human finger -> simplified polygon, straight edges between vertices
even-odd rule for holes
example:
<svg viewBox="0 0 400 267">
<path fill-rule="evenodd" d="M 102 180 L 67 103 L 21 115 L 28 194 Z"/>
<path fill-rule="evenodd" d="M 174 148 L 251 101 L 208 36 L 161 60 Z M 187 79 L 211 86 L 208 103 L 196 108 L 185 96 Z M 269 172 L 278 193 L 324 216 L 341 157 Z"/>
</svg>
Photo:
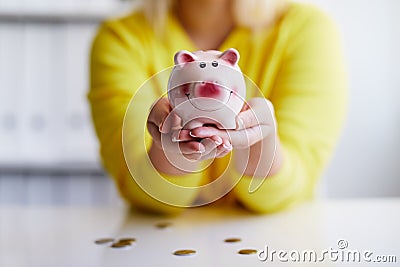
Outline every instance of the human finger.
<svg viewBox="0 0 400 267">
<path fill-rule="evenodd" d="M 213 140 L 217 148 L 219 146 L 223 143 L 223 140 L 220 136 L 216 135 L 212 135 L 214 136 L 208 137 L 212 140 Z"/>
<path fill-rule="evenodd" d="M 196 141 L 189 141 L 185 142 L 181 142 L 178 144 L 179 148 L 179 149 L 178 153 L 187 154 L 199 153 L 203 153 L 207 150 L 206 149 L 205 145 L 200 142 Z"/>
<path fill-rule="evenodd" d="M 189 135 L 193 137 L 194 138 L 206 138 L 214 136 L 218 136 L 223 139 L 229 139 L 229 136 L 226 130 L 219 129 L 215 127 L 204 126 L 202 127 L 195 128 L 191 130 L 190 129 Z"/>
<path fill-rule="evenodd" d="M 215 157 L 217 145 L 216 145 L 215 141 L 210 138 L 204 138 L 206 139 L 202 139 L 200 143 L 203 144 L 205 149 L 202 153 L 202 160 L 210 158 L 214 158 Z"/>
<path fill-rule="evenodd" d="M 170 130 L 166 127 L 163 127 L 164 122 L 168 115 L 171 111 L 171 107 L 167 98 L 163 97 L 156 101 L 152 107 L 149 114 L 148 118 L 148 122 L 152 123 L 156 126 L 158 127 L 160 132 L 166 133 Z"/>
<path fill-rule="evenodd" d="M 179 129 L 177 130 L 173 130 L 172 133 L 172 141 L 174 142 L 191 141 L 198 140 L 198 138 L 193 138 L 195 137 L 190 136 L 189 131 L 190 133 L 190 130 L 184 129 Z"/>
<path fill-rule="evenodd" d="M 267 137 L 272 133 L 274 133 L 273 126 L 267 125 L 258 125 L 253 127 L 252 127 L 241 130 L 231 130 L 228 132 L 230 137 L 230 139 L 234 148 L 246 148 L 251 146 L 255 144 L 263 139 Z"/>
<path fill-rule="evenodd" d="M 161 127 L 160 131 L 164 133 L 168 133 L 172 130 L 177 130 L 182 128 L 181 123 L 182 120 L 181 119 L 172 109 L 171 112 L 165 117 L 163 122 L 161 123 Z"/>
<path fill-rule="evenodd" d="M 261 124 L 266 124 L 270 121 L 269 114 L 272 114 L 273 110 L 272 103 L 268 100 L 264 98 L 259 97 L 249 100 L 248 104 L 249 108 L 239 113 L 236 118 L 237 130 L 248 128 Z"/>
<path fill-rule="evenodd" d="M 157 126 L 153 123 L 148 122 L 147 124 L 147 128 L 149 133 L 152 138 L 154 143 L 161 147 L 161 134 Z"/>
<path fill-rule="evenodd" d="M 191 130 L 192 136 L 199 138 L 203 138 L 212 135 L 216 135 L 220 136 L 223 140 L 227 140 L 231 143 L 234 148 L 241 148 L 248 147 L 256 143 L 269 135 L 273 130 L 273 125 L 258 125 L 253 127 L 252 127 L 241 130 L 221 130 L 214 127 L 201 127 Z"/>
<path fill-rule="evenodd" d="M 212 152 L 215 150 L 216 146 L 214 141 L 208 138 L 204 139 L 200 142 L 193 141 L 189 142 L 183 142 L 179 143 L 182 152 L 185 157 L 192 160 L 203 160 L 208 159 L 216 156 Z M 191 145 L 191 144 L 196 142 L 200 149 L 198 149 L 192 150 L 197 146 L 193 146 L 187 147 L 187 145 Z"/>
<path fill-rule="evenodd" d="M 217 151 L 216 156 L 217 158 L 221 158 L 225 156 L 230 152 L 231 152 L 233 148 L 231 144 L 228 140 L 224 140 L 223 144 L 217 147 Z"/>
</svg>

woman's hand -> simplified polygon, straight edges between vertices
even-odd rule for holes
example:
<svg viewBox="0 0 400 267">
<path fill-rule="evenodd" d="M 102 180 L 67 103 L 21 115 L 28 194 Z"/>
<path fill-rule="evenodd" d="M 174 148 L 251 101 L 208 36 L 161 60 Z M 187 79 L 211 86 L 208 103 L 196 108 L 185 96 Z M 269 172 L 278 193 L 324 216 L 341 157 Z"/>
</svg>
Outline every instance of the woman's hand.
<svg viewBox="0 0 400 267">
<path fill-rule="evenodd" d="M 237 129 L 233 130 L 222 130 L 215 127 L 201 127 L 193 129 L 188 134 L 193 138 L 206 138 L 210 136 L 218 136 L 222 138 L 223 142 L 227 141 L 232 144 L 233 148 L 239 152 L 235 154 L 235 166 L 238 172 L 250 176 L 263 178 L 274 174 L 278 172 L 283 162 L 283 156 L 278 136 L 276 134 L 276 125 L 273 106 L 271 102 L 264 98 L 253 98 L 244 106 L 236 118 L 237 122 Z"/>
<path fill-rule="evenodd" d="M 275 120 L 273 114 L 273 106 L 270 101 L 264 98 L 254 98 L 246 103 L 236 118 L 237 124 L 237 129 L 233 130 L 223 130 L 213 127 L 200 127 L 192 130 L 188 133 L 191 137 L 200 138 L 205 138 L 211 136 L 220 136 L 224 141 L 227 140 L 232 144 L 234 149 L 245 149 L 259 142 L 272 134 L 275 134 Z"/>
<path fill-rule="evenodd" d="M 232 146 L 228 139 L 223 139 L 217 135 L 211 135 L 200 138 L 190 136 L 190 130 L 181 130 L 181 120 L 173 111 L 169 103 L 168 99 L 164 97 L 158 100 L 152 107 L 148 118 L 147 125 L 148 130 L 153 140 L 153 146 L 155 146 L 152 151 L 157 151 L 156 153 L 164 152 L 164 154 L 172 155 L 175 159 L 179 157 L 179 155 L 183 156 L 187 159 L 199 161 L 216 157 L 222 157 L 229 153 L 232 149 Z"/>
</svg>

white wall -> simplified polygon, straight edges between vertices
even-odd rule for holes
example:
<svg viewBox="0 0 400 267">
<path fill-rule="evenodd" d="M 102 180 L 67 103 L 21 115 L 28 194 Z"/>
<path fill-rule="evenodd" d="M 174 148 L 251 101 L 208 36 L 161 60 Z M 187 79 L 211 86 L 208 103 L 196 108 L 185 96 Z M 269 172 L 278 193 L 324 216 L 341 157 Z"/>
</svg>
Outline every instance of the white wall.
<svg viewBox="0 0 400 267">
<path fill-rule="evenodd" d="M 0 0 L 0 167 L 14 167 L 25 166 L 47 168 L 53 168 L 67 165 L 71 167 L 98 168 L 98 146 L 94 133 L 86 97 L 88 89 L 88 61 L 91 42 L 99 22 L 105 18 L 121 11 L 128 6 L 118 0 L 62 0 L 58 1 L 46 0 Z"/>
<path fill-rule="evenodd" d="M 103 175 L 98 162 L 98 146 L 94 133 L 86 98 L 88 87 L 88 61 L 91 42 L 99 21 L 110 15 L 123 10 L 126 6 L 117 0 L 0 0 L 0 204 L 45 205 L 115 205 L 122 204 L 112 181 Z"/>
<path fill-rule="evenodd" d="M 322 8 L 334 18 L 342 33 L 344 46 L 348 62 L 350 85 L 350 100 L 347 124 L 337 151 L 329 168 L 326 173 L 324 185 L 328 196 L 337 197 L 400 196 L 400 72 L 400 0 L 374 0 L 370 1 L 356 0 L 346 1 L 324 0 L 308 0 Z"/>
<path fill-rule="evenodd" d="M 80 23 L 7 23 L 0 21 L 0 166 L 9 163 L 26 164 L 63 165 L 71 162 L 88 164 L 97 162 L 97 144 L 93 133 L 86 101 L 87 79 L 87 55 L 96 24 L 92 22 Z M 336 21 L 342 33 L 348 62 L 351 87 L 348 119 L 342 138 L 332 162 L 325 175 L 324 186 L 327 197 L 400 196 L 400 104 L 400 51 L 400 0 L 374 0 L 370 1 L 356 0 L 343 1 L 327 0 L 307 0 L 324 8 Z M 24 12 L 30 11 L 26 4 L 31 2 L 33 6 L 40 7 L 39 2 L 53 3 L 53 8 L 58 8 L 53 0 L 0 0 L 0 15 L 5 10 L 18 10 L 18 3 L 24 3 Z M 83 1 L 74 0 L 63 0 L 64 6 L 69 1 L 84 15 L 90 8 L 84 8 Z M 99 6 L 95 0 L 86 0 L 92 7 Z M 107 8 L 96 13 L 87 13 L 97 16 L 103 12 L 107 12 Z M 51 97 L 57 95 L 58 102 L 51 101 Z M 102 0 L 102 3 L 113 2 L 117 0 Z M 62 15 L 66 19 L 74 12 Z"/>
</svg>

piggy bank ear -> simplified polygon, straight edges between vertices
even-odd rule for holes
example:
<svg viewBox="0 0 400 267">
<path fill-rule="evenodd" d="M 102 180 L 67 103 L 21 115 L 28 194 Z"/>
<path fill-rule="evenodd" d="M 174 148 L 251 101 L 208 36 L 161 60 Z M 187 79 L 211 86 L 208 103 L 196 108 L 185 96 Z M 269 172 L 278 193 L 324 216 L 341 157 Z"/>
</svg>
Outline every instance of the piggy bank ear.
<svg viewBox="0 0 400 267">
<path fill-rule="evenodd" d="M 219 57 L 223 60 L 227 62 L 231 65 L 234 66 L 239 61 L 240 55 L 239 57 L 239 53 L 236 49 L 232 48 L 229 48 L 229 49 L 223 52 Z"/>
<path fill-rule="evenodd" d="M 174 59 L 175 65 L 177 65 L 192 62 L 196 60 L 196 56 L 190 52 L 185 50 L 180 50 L 182 51 L 179 51 L 175 54 Z"/>
</svg>

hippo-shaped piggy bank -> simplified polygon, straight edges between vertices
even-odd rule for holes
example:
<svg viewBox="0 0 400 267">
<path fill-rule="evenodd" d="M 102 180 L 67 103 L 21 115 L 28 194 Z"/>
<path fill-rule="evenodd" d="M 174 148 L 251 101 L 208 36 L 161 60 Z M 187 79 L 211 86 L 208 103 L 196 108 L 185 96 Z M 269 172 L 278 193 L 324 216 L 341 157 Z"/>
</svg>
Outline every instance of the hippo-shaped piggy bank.
<svg viewBox="0 0 400 267">
<path fill-rule="evenodd" d="M 196 52 L 180 51 L 176 53 L 174 58 L 175 64 L 169 79 L 168 86 L 168 97 L 171 105 L 174 109 L 174 111 L 182 120 L 183 129 L 191 129 L 202 126 L 206 124 L 212 124 L 221 129 L 234 129 L 237 127 L 236 122 L 236 117 L 242 108 L 244 102 L 246 91 L 246 87 L 244 77 L 238 65 L 239 55 L 237 50 L 231 48 L 223 52 L 213 50 Z"/>
</svg>

